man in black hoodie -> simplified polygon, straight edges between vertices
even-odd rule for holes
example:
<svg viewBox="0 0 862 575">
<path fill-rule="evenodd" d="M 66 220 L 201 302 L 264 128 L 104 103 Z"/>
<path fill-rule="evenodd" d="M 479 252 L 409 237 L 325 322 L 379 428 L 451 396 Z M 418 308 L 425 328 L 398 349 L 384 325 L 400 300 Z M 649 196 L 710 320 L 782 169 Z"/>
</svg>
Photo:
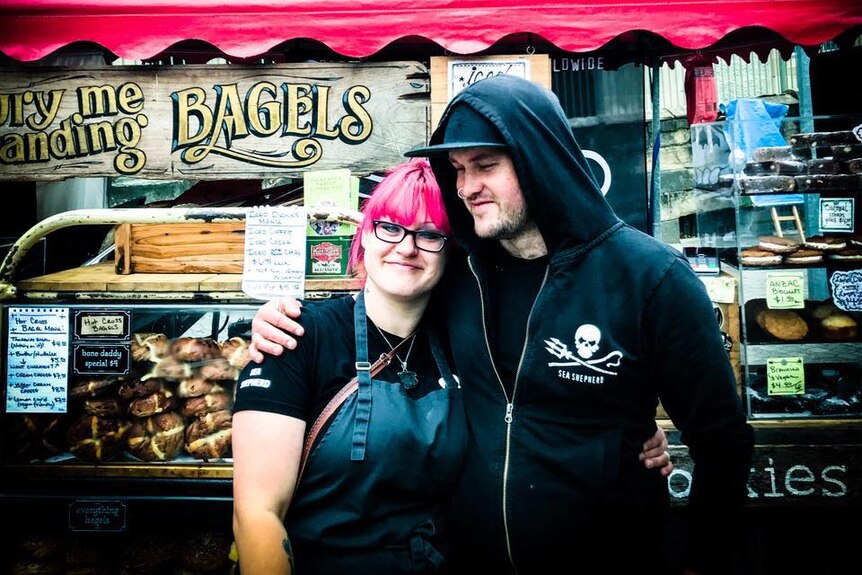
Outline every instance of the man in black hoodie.
<svg viewBox="0 0 862 575">
<path fill-rule="evenodd" d="M 704 286 L 678 252 L 621 222 L 601 194 L 554 93 L 531 82 L 506 75 L 481 81 L 460 92 L 448 106 L 428 145 L 407 154 L 428 156 L 441 187 L 454 234 L 468 257 L 452 259 L 442 289 L 449 338 L 471 430 L 467 461 L 453 505 L 451 528 L 459 552 L 457 572 L 667 574 L 668 565 L 654 556 L 664 548 L 669 505 L 667 479 L 656 469 L 646 469 L 638 460 L 643 442 L 655 432 L 655 409 L 660 400 L 688 448 L 695 465 L 690 496 L 685 565 L 690 572 L 727 574 L 744 501 L 754 439 L 736 391 L 734 375 Z"/>
</svg>

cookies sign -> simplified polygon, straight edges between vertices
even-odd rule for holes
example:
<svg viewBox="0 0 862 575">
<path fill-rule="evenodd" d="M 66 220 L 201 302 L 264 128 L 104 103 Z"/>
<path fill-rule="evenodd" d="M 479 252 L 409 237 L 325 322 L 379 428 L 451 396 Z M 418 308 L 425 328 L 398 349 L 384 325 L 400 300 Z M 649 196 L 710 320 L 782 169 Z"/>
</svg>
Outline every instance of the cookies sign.
<svg viewBox="0 0 862 575">
<path fill-rule="evenodd" d="M 852 271 L 836 271 L 831 275 L 829 280 L 834 302 L 837 307 L 845 311 L 852 312 L 858 312 L 862 311 L 862 270 L 854 270 Z"/>
<path fill-rule="evenodd" d="M 781 273 L 772 273 L 767 276 L 766 285 L 766 293 L 767 307 L 770 309 L 801 309 L 805 307 L 804 296 L 805 287 L 804 272 L 785 272 Z"/>
</svg>

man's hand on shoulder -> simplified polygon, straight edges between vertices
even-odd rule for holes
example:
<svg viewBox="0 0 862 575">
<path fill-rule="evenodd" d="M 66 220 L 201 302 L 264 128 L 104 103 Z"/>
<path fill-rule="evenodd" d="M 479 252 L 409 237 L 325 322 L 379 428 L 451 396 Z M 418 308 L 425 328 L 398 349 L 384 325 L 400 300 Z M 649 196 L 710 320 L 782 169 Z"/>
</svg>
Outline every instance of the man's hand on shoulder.
<svg viewBox="0 0 862 575">
<path fill-rule="evenodd" d="M 295 321 L 301 315 L 301 303 L 296 298 L 283 298 L 268 301 L 258 309 L 252 321 L 252 335 L 249 350 L 249 358 L 256 363 L 261 363 L 265 353 L 277 356 L 282 354 L 285 349 L 295 349 L 296 341 L 292 336 L 301 337 L 304 332 L 302 326 Z"/>
</svg>

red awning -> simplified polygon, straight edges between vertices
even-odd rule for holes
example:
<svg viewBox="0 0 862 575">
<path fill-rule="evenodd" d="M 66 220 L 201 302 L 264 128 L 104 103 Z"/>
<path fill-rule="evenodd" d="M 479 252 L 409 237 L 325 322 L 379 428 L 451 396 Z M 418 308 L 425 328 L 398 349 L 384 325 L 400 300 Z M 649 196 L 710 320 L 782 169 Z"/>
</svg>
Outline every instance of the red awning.
<svg viewBox="0 0 862 575">
<path fill-rule="evenodd" d="M 737 30 L 766 29 L 795 45 L 814 46 L 862 26 L 862 0 L 583 0 L 577 1 L 543 0 L 184 0 L 0 0 L 0 53 L 21 61 L 34 61 L 77 42 L 92 42 L 125 59 L 148 59 L 185 40 L 206 42 L 228 57 L 247 58 L 260 55 L 289 40 L 306 38 L 321 42 L 339 54 L 350 57 L 368 57 L 393 42 L 419 36 L 455 54 L 472 54 L 486 49 L 510 35 L 531 33 L 568 52 L 596 51 L 621 35 L 655 34 L 681 50 L 706 49 Z"/>
</svg>

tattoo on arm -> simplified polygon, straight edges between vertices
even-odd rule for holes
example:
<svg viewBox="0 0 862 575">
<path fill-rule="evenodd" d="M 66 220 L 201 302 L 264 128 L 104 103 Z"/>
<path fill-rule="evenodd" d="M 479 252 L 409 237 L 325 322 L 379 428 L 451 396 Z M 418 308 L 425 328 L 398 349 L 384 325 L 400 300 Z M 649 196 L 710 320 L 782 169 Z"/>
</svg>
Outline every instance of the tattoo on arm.
<svg viewBox="0 0 862 575">
<path fill-rule="evenodd" d="M 285 552 L 287 556 L 289 565 L 292 573 L 294 572 L 294 567 L 293 554 L 291 544 L 289 538 L 285 537 L 282 543 Z"/>
</svg>

